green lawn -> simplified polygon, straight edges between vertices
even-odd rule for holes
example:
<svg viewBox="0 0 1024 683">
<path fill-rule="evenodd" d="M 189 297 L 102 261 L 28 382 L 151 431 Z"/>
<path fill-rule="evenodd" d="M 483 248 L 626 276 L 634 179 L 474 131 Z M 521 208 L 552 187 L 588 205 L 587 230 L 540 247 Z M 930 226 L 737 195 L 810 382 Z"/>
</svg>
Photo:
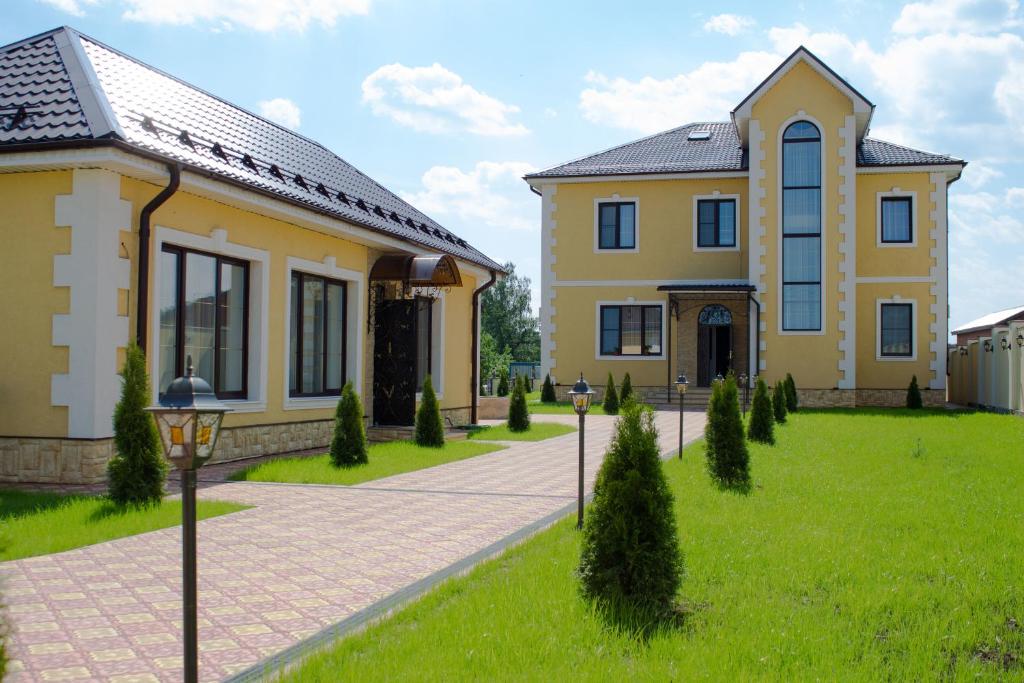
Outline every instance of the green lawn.
<svg viewBox="0 0 1024 683">
<path fill-rule="evenodd" d="M 676 514 L 688 572 L 678 597 L 690 613 L 683 627 L 656 633 L 646 642 L 607 626 L 578 596 L 574 575 L 579 549 L 571 518 L 431 593 L 390 618 L 323 651 L 286 675 L 287 680 L 670 680 L 1023 680 L 1024 668 L 1024 419 L 989 414 L 905 413 L 901 411 L 805 411 L 780 428 L 777 447 L 752 446 L 753 490 L 749 496 L 719 491 L 709 483 L 700 442 L 687 448 L 683 460 L 668 460 L 665 470 L 676 495 Z"/>
<path fill-rule="evenodd" d="M 268 461 L 233 473 L 229 478 L 238 481 L 251 481 L 347 485 L 355 484 L 477 456 L 505 448 L 501 445 L 466 441 L 449 441 L 441 448 L 420 447 L 409 441 L 396 441 L 369 445 L 369 464 L 346 468 L 334 468 L 327 453 L 320 456 L 281 458 Z"/>
<path fill-rule="evenodd" d="M 2 543 L 0 547 L 0 560 L 4 561 L 53 553 L 181 524 L 181 501 L 164 500 L 159 506 L 121 509 L 102 497 L 69 495 L 9 490 L 0 490 L 0 521 L 2 525 Z M 247 506 L 227 502 L 200 500 L 197 509 L 198 519 L 204 519 L 245 509 Z"/>
<path fill-rule="evenodd" d="M 469 434 L 469 439 L 475 440 L 498 441 L 538 441 L 570 433 L 577 431 L 576 427 L 557 423 L 548 423 L 532 421 L 530 429 L 524 432 L 514 432 L 508 429 L 507 424 L 503 424 L 491 427 L 484 427 L 472 430 Z"/>
<path fill-rule="evenodd" d="M 551 403 L 542 403 L 540 400 L 540 391 L 527 393 L 527 399 L 528 409 L 530 413 L 539 414 L 575 414 L 574 408 L 570 402 L 566 401 Z M 587 414 L 605 415 L 605 413 L 600 402 L 593 401 Z"/>
</svg>

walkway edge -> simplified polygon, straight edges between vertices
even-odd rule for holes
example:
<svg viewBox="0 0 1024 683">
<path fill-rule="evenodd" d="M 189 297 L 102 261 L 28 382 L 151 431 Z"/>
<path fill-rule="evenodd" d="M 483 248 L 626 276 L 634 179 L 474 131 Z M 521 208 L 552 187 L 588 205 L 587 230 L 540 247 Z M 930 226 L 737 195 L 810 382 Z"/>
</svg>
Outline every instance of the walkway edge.
<svg viewBox="0 0 1024 683">
<path fill-rule="evenodd" d="M 578 501 L 574 501 L 474 553 L 387 596 L 307 638 L 235 675 L 225 679 L 226 683 L 250 683 L 275 678 L 290 667 L 317 650 L 386 618 L 394 611 L 413 601 L 448 579 L 467 573 L 477 565 L 499 555 L 509 548 L 526 540 L 576 511 Z M 675 456 L 678 452 L 674 448 L 660 455 L 663 461 Z M 585 495 L 585 503 L 592 501 L 593 493 Z M 684 445 L 691 443 L 699 437 L 684 441 Z"/>
</svg>

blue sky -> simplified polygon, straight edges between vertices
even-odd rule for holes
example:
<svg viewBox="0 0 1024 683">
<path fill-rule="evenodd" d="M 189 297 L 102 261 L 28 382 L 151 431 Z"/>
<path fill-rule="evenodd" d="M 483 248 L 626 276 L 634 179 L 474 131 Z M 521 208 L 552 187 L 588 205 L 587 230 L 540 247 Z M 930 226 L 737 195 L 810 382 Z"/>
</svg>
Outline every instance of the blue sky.
<svg viewBox="0 0 1024 683">
<path fill-rule="evenodd" d="M 970 160 L 970 166 L 951 192 L 951 325 L 955 326 L 989 311 L 1024 303 L 1024 175 L 1024 39 L 1018 0 L 938 0 L 910 3 L 847 0 L 838 4 L 790 2 L 709 3 L 533 2 L 468 2 L 359 0 L 6 0 L 0 43 L 8 43 L 64 23 L 241 106 L 263 113 L 322 143 L 495 258 L 512 262 L 539 285 L 539 200 L 519 178 L 522 174 L 693 120 L 727 120 L 729 110 L 797 45 L 806 44 L 877 105 L 872 136 Z"/>
</svg>

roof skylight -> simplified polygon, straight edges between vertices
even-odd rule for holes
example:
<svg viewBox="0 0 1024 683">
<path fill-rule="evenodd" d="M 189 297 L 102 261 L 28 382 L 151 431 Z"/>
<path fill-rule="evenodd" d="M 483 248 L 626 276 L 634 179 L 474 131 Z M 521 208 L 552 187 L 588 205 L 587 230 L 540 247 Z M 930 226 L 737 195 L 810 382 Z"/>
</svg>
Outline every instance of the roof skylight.
<svg viewBox="0 0 1024 683">
<path fill-rule="evenodd" d="M 711 131 L 704 129 L 700 129 L 696 130 L 691 130 L 688 135 L 688 140 L 693 141 L 703 141 L 710 140 L 711 136 Z"/>
</svg>

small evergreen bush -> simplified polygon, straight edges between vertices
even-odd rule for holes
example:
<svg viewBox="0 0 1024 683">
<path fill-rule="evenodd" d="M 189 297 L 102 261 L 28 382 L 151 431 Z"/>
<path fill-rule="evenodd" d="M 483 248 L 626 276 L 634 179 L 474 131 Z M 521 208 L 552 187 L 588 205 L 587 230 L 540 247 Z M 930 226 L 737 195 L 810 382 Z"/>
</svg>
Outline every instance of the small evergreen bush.
<svg viewBox="0 0 1024 683">
<path fill-rule="evenodd" d="M 672 610 L 683 573 L 683 559 L 678 545 L 672 495 L 662 468 L 653 413 L 650 408 L 632 403 L 623 407 L 623 416 L 616 421 L 614 436 L 598 473 L 593 497 L 584 526 L 581 557 L 578 572 L 583 595 L 614 613 L 628 612 L 664 617 Z"/>
<path fill-rule="evenodd" d="M 509 395 L 509 374 L 507 368 L 502 367 L 499 373 L 499 379 L 497 387 L 497 396 L 502 397 Z"/>
<path fill-rule="evenodd" d="M 916 376 L 914 374 L 907 391 L 906 400 L 906 407 L 910 409 L 921 409 L 923 406 L 922 398 Z"/>
<path fill-rule="evenodd" d="M 627 400 L 632 398 L 635 401 L 631 384 L 630 374 L 628 372 L 624 375 L 619 392 L 619 397 L 620 407 L 624 406 Z"/>
<path fill-rule="evenodd" d="M 787 415 L 787 408 L 786 404 L 787 400 L 785 385 L 784 381 L 778 381 L 774 387 L 772 398 L 772 405 L 775 422 L 782 424 L 786 423 Z"/>
<path fill-rule="evenodd" d="M 797 412 L 798 408 L 798 398 L 794 380 L 791 374 L 787 373 L 785 381 L 786 399 L 786 407 L 788 412 L 793 413 Z"/>
<path fill-rule="evenodd" d="M 708 419 L 705 430 L 705 444 L 708 468 L 711 476 L 720 486 L 744 491 L 749 489 L 749 454 L 746 445 L 735 377 L 730 376 L 723 381 L 714 383 L 712 395 L 708 410 Z"/>
<path fill-rule="evenodd" d="M 513 387 L 509 407 L 507 425 L 510 431 L 515 432 L 524 432 L 530 429 L 530 416 L 528 410 L 526 398 L 526 393 L 527 385 L 525 377 L 520 377 L 516 379 Z"/>
<path fill-rule="evenodd" d="M 415 423 L 415 443 L 420 446 L 435 447 L 442 447 L 444 443 L 444 427 L 436 395 L 433 389 L 429 373 L 424 380 L 421 402 L 416 414 Z"/>
<path fill-rule="evenodd" d="M 755 389 L 748 432 L 748 436 L 751 441 L 768 444 L 774 444 L 774 419 L 771 401 L 767 385 L 762 378 L 758 378 Z"/>
<path fill-rule="evenodd" d="M 620 407 L 620 403 L 612 375 L 609 371 L 602 407 L 606 415 L 617 415 Z"/>
<path fill-rule="evenodd" d="M 354 392 L 351 382 L 347 382 L 343 387 L 336 410 L 334 432 L 330 450 L 331 462 L 336 467 L 346 467 L 368 463 L 368 454 L 365 430 L 362 417 L 363 413 L 360 397 Z"/>
<path fill-rule="evenodd" d="M 540 399 L 542 403 L 555 403 L 557 399 L 554 387 L 549 374 L 547 374 L 542 386 Z"/>
<path fill-rule="evenodd" d="M 115 408 L 113 419 L 115 454 L 108 464 L 107 471 L 109 498 L 118 505 L 134 505 L 138 506 L 158 503 L 162 500 L 167 469 L 159 434 L 153 416 L 145 410 L 149 402 L 150 388 L 146 367 L 145 355 L 137 345 L 131 344 L 127 350 L 126 362 L 121 373 L 122 381 L 121 397 Z"/>
</svg>

